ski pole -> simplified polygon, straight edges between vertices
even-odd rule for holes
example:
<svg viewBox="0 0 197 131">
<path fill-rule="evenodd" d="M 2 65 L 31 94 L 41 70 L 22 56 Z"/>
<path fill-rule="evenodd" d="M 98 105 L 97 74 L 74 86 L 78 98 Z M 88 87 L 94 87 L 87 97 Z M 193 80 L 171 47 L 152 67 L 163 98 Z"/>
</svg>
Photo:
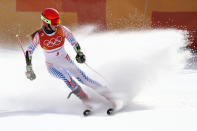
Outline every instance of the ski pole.
<svg viewBox="0 0 197 131">
<path fill-rule="evenodd" d="M 23 52 L 23 53 L 25 57 L 25 52 L 23 47 L 22 44 L 21 40 L 20 39 L 18 34 L 16 34 L 16 37 L 18 41 L 18 43 L 20 47 Z"/>
<path fill-rule="evenodd" d="M 107 83 L 109 84 L 109 82 L 99 73 L 91 67 L 86 63 L 84 63 L 87 67 L 98 75 Z"/>
</svg>

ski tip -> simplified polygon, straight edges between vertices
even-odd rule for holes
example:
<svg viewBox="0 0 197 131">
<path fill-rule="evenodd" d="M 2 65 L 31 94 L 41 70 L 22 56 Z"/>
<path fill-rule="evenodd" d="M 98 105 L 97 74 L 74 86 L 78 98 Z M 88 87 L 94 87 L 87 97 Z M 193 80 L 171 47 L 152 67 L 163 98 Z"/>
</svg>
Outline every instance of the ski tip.
<svg viewBox="0 0 197 131">
<path fill-rule="evenodd" d="M 107 111 L 107 115 L 112 115 L 114 113 L 114 109 L 113 108 L 109 108 Z"/>
<path fill-rule="evenodd" d="M 91 113 L 91 111 L 87 109 L 87 111 L 86 109 L 83 113 L 84 116 L 89 116 Z"/>
</svg>

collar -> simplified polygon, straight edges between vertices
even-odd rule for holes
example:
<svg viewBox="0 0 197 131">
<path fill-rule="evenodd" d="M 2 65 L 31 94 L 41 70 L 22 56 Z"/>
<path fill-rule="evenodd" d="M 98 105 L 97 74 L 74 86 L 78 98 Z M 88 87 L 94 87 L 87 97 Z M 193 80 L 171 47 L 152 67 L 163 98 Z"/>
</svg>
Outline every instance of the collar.
<svg viewBox="0 0 197 131">
<path fill-rule="evenodd" d="M 56 31 L 50 30 L 48 30 L 44 25 L 42 28 L 46 34 L 51 34 L 55 32 Z"/>
</svg>

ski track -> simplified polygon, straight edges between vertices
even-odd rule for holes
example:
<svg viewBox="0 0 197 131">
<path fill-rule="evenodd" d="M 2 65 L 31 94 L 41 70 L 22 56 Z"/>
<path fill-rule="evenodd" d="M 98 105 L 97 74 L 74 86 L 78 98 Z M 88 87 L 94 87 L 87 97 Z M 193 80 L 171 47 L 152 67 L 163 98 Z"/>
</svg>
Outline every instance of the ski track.
<svg viewBox="0 0 197 131">
<path fill-rule="evenodd" d="M 19 48 L 11 50 L 0 48 L 0 58 L 1 62 L 0 75 L 0 124 L 5 131 L 16 129 L 37 131 L 45 130 L 49 131 L 71 129 L 82 129 L 87 131 L 92 130 L 97 131 L 109 129 L 110 130 L 124 130 L 128 131 L 132 130 L 139 131 L 176 131 L 174 130 L 184 131 L 188 130 L 193 131 L 197 129 L 195 125 L 197 113 L 197 104 L 195 82 L 197 74 L 195 63 L 195 57 L 192 58 L 190 53 L 182 48 L 187 45 L 187 32 L 179 30 L 168 29 L 137 31 L 118 31 L 98 33 L 93 33 L 91 27 L 86 27 L 73 32 L 77 40 L 78 40 L 87 59 L 87 64 L 104 76 L 106 80 L 104 80 L 86 66 L 82 64 L 77 65 L 82 69 L 91 77 L 99 81 L 108 86 L 117 97 L 118 107 L 118 113 L 110 117 L 106 117 L 105 109 L 108 104 L 91 89 L 81 85 L 85 90 L 93 101 L 95 110 L 91 116 L 87 118 L 82 118 L 83 105 L 73 94 L 68 101 L 67 96 L 70 91 L 63 81 L 57 79 L 49 75 L 45 66 L 44 56 L 40 47 L 37 48 L 33 56 L 33 68 L 38 78 L 33 81 L 26 79 L 25 74 L 25 60 L 22 52 Z M 66 51 L 71 54 L 71 58 L 75 59 L 75 53 L 70 45 L 66 43 Z"/>
</svg>

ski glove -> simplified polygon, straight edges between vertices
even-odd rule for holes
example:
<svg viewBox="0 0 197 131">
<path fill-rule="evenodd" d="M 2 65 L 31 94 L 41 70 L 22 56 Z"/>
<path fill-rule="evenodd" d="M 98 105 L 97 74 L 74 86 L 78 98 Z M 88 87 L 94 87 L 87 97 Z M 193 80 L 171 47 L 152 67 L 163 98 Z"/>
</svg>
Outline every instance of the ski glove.
<svg viewBox="0 0 197 131">
<path fill-rule="evenodd" d="M 79 63 L 85 63 L 85 59 L 86 60 L 84 53 L 83 55 L 83 52 L 78 52 L 75 58 L 77 59 L 75 60 Z"/>
<path fill-rule="evenodd" d="M 36 79 L 36 76 L 33 70 L 32 69 L 32 65 L 26 65 L 26 75 L 28 79 L 32 80 Z"/>
</svg>

